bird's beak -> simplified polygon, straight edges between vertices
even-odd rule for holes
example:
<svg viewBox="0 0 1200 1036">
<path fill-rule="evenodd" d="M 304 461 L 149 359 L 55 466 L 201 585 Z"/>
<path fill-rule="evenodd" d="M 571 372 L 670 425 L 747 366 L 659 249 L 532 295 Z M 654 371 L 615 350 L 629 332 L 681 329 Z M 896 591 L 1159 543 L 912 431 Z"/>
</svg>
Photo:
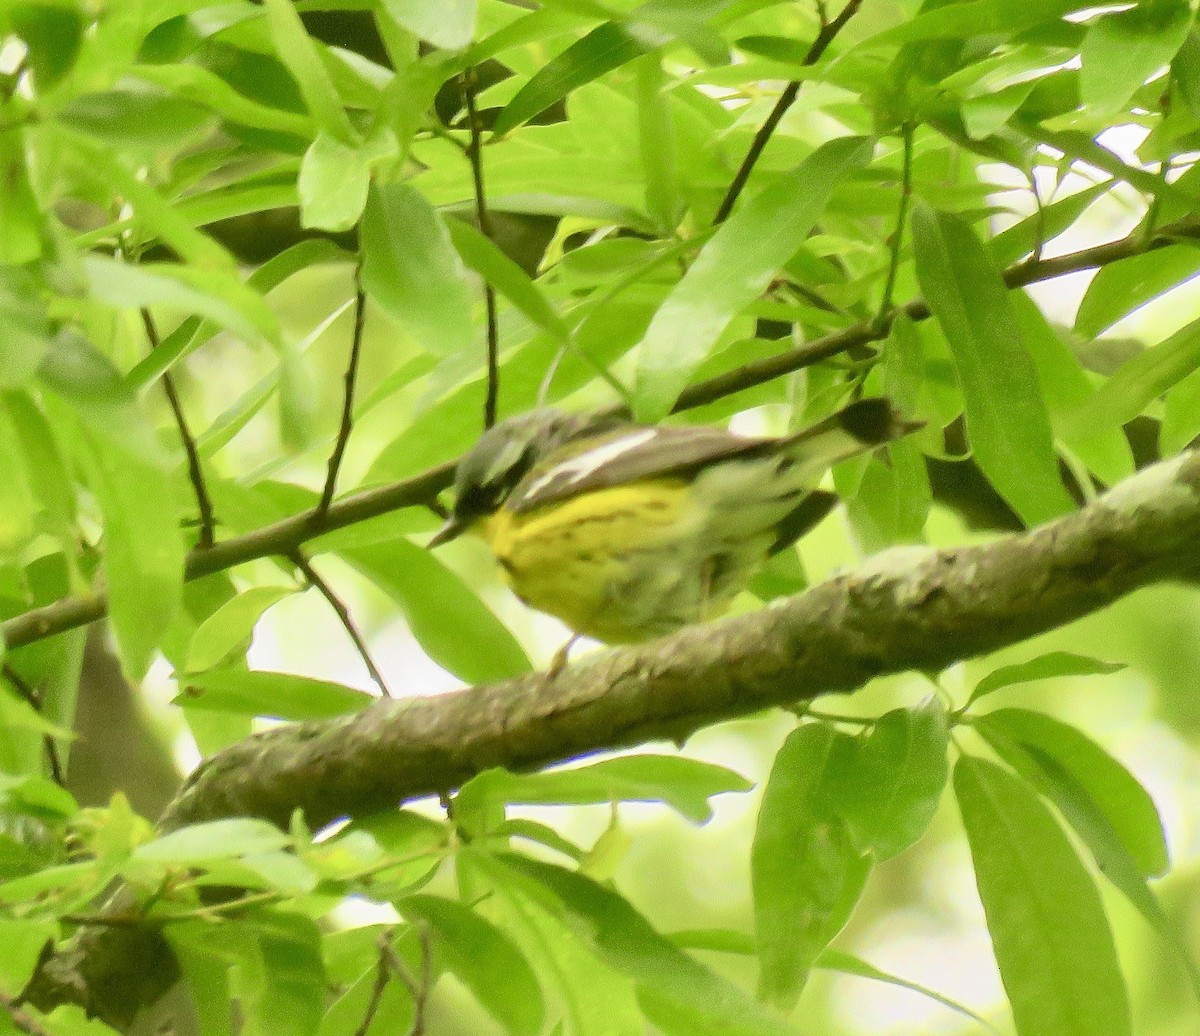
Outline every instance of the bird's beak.
<svg viewBox="0 0 1200 1036">
<path fill-rule="evenodd" d="M 427 544 L 428 549 L 439 546 L 456 538 L 466 531 L 468 524 L 452 513 L 446 520 L 442 527 L 436 532 Z"/>
</svg>

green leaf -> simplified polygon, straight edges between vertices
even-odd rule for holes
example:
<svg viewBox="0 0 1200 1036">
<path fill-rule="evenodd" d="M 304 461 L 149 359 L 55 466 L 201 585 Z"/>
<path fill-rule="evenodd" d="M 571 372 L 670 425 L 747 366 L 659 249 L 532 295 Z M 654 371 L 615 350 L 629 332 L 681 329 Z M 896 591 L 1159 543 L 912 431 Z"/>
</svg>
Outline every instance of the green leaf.
<svg viewBox="0 0 1200 1036">
<path fill-rule="evenodd" d="M 998 234 L 987 243 L 996 265 L 1004 267 L 1037 250 L 1069 229 L 1096 200 L 1105 196 L 1112 190 L 1112 182 L 1105 181 L 1043 206 L 1036 212 Z"/>
<path fill-rule="evenodd" d="M 1006 708 L 989 713 L 976 721 L 976 726 L 985 737 L 994 732 L 1012 740 L 1041 759 L 1049 758 L 1085 791 L 1111 826 L 1144 876 L 1164 875 L 1170 865 L 1162 823 L 1152 799 L 1135 777 L 1119 762 L 1075 727 L 1044 714 L 1020 708 Z"/>
<path fill-rule="evenodd" d="M 9 414 L 8 407 L 0 402 L 0 557 L 11 558 L 30 542 L 36 529 L 34 521 L 40 502 L 32 486 L 31 469 L 26 457 L 25 446 L 15 424 Z M 38 470 L 38 482 L 48 473 Z"/>
<path fill-rule="evenodd" d="M 188 675 L 177 703 L 192 709 L 206 709 L 294 721 L 329 718 L 358 712 L 375 700 L 372 695 L 345 685 L 286 673 L 218 668 Z"/>
<path fill-rule="evenodd" d="M 474 36 L 477 0 L 382 0 L 383 9 L 402 26 L 436 47 L 448 50 L 459 50 L 469 45 Z"/>
<path fill-rule="evenodd" d="M 468 683 L 483 683 L 511 678 L 530 671 L 531 663 L 516 639 L 473 591 L 428 551 L 402 538 L 375 545 L 340 550 L 339 555 L 398 603 L 418 643 L 435 662 Z"/>
<path fill-rule="evenodd" d="M 174 865 L 202 864 L 208 861 L 239 858 L 281 849 L 290 844 L 290 837 L 269 822 L 250 818 L 230 818 L 193 825 L 176 830 L 137 847 L 130 858 L 135 861 Z"/>
<path fill-rule="evenodd" d="M 981 679 L 972 692 L 967 702 L 968 707 L 984 696 L 1008 686 L 1046 679 L 1052 679 L 1067 676 L 1083 676 L 1115 673 L 1127 667 L 1123 663 L 1112 663 L 1069 652 L 1057 651 L 1044 654 L 1024 662 L 998 668 Z"/>
<path fill-rule="evenodd" d="M 365 290 L 430 352 L 453 353 L 468 349 L 474 337 L 471 315 L 471 300 L 460 260 L 454 249 L 445 223 L 426 199 L 408 183 L 396 182 L 374 186 L 370 191 L 360 230 L 363 259 L 362 279 Z"/>
<path fill-rule="evenodd" d="M 900 977 L 877 968 L 861 958 L 846 952 L 830 948 L 823 951 L 813 967 L 872 980 L 913 991 L 942 1005 L 970 1019 L 993 1033 L 997 1033 L 996 1028 L 982 1016 L 959 1002 L 923 985 Z"/>
<path fill-rule="evenodd" d="M 340 139 L 321 131 L 305 153 L 298 180 L 301 209 L 301 226 L 338 232 L 348 230 L 358 221 L 366 204 L 370 180 L 370 169 L 360 148 L 345 145 Z"/>
<path fill-rule="evenodd" d="M 675 136 L 666 77 L 659 54 L 649 54 L 635 63 L 640 156 L 646 183 L 646 210 L 654 218 L 664 234 L 668 235 L 674 230 L 680 216 L 679 189 L 675 149 Z"/>
<path fill-rule="evenodd" d="M 1100 388 L 1064 415 L 1064 429 L 1073 435 L 1082 436 L 1095 429 L 1123 425 L 1134 419 L 1155 399 L 1200 368 L 1200 319 L 1188 324 L 1159 344 L 1151 346 L 1124 363 Z"/>
<path fill-rule="evenodd" d="M 805 723 L 790 734 L 777 755 L 763 797 L 751 852 L 751 874 L 760 969 L 759 996 L 786 1009 L 795 1006 L 814 961 L 845 923 L 871 868 L 871 858 L 860 856 L 852 841 L 848 825 L 833 806 L 829 792 L 829 769 L 840 752 L 854 752 L 854 739 L 821 723 Z"/>
<path fill-rule="evenodd" d="M 1059 21 L 1065 13 L 1095 5 L 1084 0 L 967 0 L 942 6 L 924 5 L 920 15 L 899 25 L 869 37 L 857 46 L 863 48 L 885 46 L 921 40 L 962 39 L 993 34 L 1011 35 L 1042 24 Z"/>
<path fill-rule="evenodd" d="M 739 989 L 681 951 L 659 932 L 622 896 L 587 877 L 549 864 L 514 856 L 493 857 L 506 868 L 534 879 L 554 895 L 573 922 L 572 927 L 604 962 L 639 982 L 639 998 L 653 1021 L 663 1027 L 668 1020 L 683 1018 L 694 1027 L 689 1032 L 720 1033 L 724 1036 L 782 1036 L 792 1031 L 786 1023 L 764 1011 Z"/>
<path fill-rule="evenodd" d="M 410 921 L 420 920 L 433 932 L 441 960 L 470 991 L 493 1018 L 516 1036 L 537 1036 L 541 1029 L 543 1010 L 541 989 L 536 977 L 522 953 L 504 933 L 467 907 L 450 900 L 417 894 L 396 902 L 397 909 Z"/>
<path fill-rule="evenodd" d="M 742 204 L 705 245 L 690 268 L 657 311 L 641 343 L 635 393 L 635 409 L 639 419 L 653 421 L 666 415 L 698 366 L 703 362 L 733 318 L 760 296 L 778 270 L 795 254 L 823 211 L 835 187 L 870 158 L 872 143 L 860 137 L 843 137 L 826 142 L 801 163 Z"/>
<path fill-rule="evenodd" d="M 1090 850 L 1097 867 L 1142 915 L 1145 920 L 1177 954 L 1194 988 L 1200 996 L 1200 972 L 1177 925 L 1167 917 L 1148 884 L 1144 873 L 1145 855 L 1141 867 L 1133 854 L 1139 835 L 1149 836 L 1144 844 L 1166 864 L 1166 852 L 1162 842 L 1162 828 L 1156 816 L 1131 838 L 1129 829 L 1134 815 L 1146 808 L 1136 795 L 1129 799 L 1133 809 L 1119 818 L 1125 834 L 1114 827 L 1114 802 L 1113 787 L 1124 782 L 1111 780 L 1113 767 L 1121 765 L 1108 757 L 1098 770 L 1102 778 L 1106 773 L 1110 780 L 1088 781 L 1064 765 L 1060 752 L 1047 752 L 1031 740 L 1015 740 L 1003 723 L 989 723 L 985 716 L 977 729 L 998 754 L 1053 803 Z M 1102 805 L 1091 791 L 1098 786 L 1107 801 Z M 1084 751 L 1072 762 L 1081 762 L 1092 751 Z M 1072 736 L 1068 735 L 1064 742 L 1069 749 Z M 1005 714 L 1022 710 L 1002 710 Z M 1096 745 L 1090 748 L 1104 754 Z"/>
<path fill-rule="evenodd" d="M 28 48 L 26 62 L 34 74 L 36 92 L 44 97 L 69 71 L 78 53 L 84 30 L 84 22 L 80 11 L 66 5 L 32 4 L 11 5 L 12 27 Z"/>
<path fill-rule="evenodd" d="M 202 623 L 191 639 L 187 654 L 187 668 L 189 673 L 200 673 L 220 664 L 232 655 L 242 655 L 247 648 L 255 626 L 265 611 L 284 598 L 296 593 L 295 587 L 259 586 L 250 588 L 222 606 Z"/>
<path fill-rule="evenodd" d="M 711 819 L 712 810 L 708 800 L 718 794 L 747 791 L 752 785 L 741 776 L 726 768 L 678 756 L 635 754 L 600 761 L 577 767 L 517 775 L 499 768 L 487 769 L 464 784 L 456 799 L 456 813 L 481 813 L 494 804 L 531 804 L 562 805 L 620 802 L 625 801 L 664 802 L 692 821 L 700 823 Z"/>
<path fill-rule="evenodd" d="M 92 346 L 83 336 L 65 329 L 57 336 L 50 351 L 44 356 L 38 371 L 40 382 L 68 404 L 91 433 L 115 451 L 126 455 L 129 461 L 147 469 L 157 469 L 160 480 L 162 470 L 170 467 L 173 459 L 162 446 L 133 393 L 124 383 L 119 372 L 110 359 Z"/>
<path fill-rule="evenodd" d="M 1081 89 L 1083 103 L 1096 115 L 1107 116 L 1125 107 L 1137 90 L 1154 74 L 1170 63 L 1185 40 L 1192 21 L 1192 15 L 1187 2 L 1143 3 L 1122 11 L 1104 14 L 1089 25 L 1081 49 L 1082 66 Z"/>
<path fill-rule="evenodd" d="M 541 978 L 547 992 L 553 991 L 571 1036 L 644 1036 L 646 1027 L 636 1001 L 634 981 L 610 966 L 589 948 L 587 929 L 578 932 L 575 921 L 535 878 L 517 872 L 491 856 L 469 847 L 459 853 L 456 860 L 461 883 L 480 899 L 479 909 L 484 911 L 517 942 Z"/>
<path fill-rule="evenodd" d="M 523 269 L 473 226 L 459 219 L 447 219 L 446 224 L 454 245 L 466 266 L 480 275 L 534 323 L 561 342 L 569 341 L 571 334 L 570 329 L 538 286 Z"/>
<path fill-rule="evenodd" d="M 57 939 L 59 935 L 58 926 L 54 921 L 22 918 L 0 918 L 0 945 L 4 945 L 4 953 L 0 955 L 0 993 L 6 994 L 7 998 L 13 998 L 21 993 L 32 976 L 47 943 Z"/>
<path fill-rule="evenodd" d="M 214 121 L 211 114 L 195 104 L 168 96 L 144 91 L 111 90 L 84 93 L 74 99 L 61 110 L 57 117 L 67 126 L 97 138 L 110 146 L 142 153 L 181 148 L 204 132 Z"/>
<path fill-rule="evenodd" d="M 1200 433 L 1200 368 L 1179 382 L 1167 393 L 1159 437 L 1159 450 L 1163 456 L 1170 456 L 1186 448 Z"/>
<path fill-rule="evenodd" d="M 1093 338 L 1136 309 L 1194 276 L 1200 268 L 1200 247 L 1190 243 L 1180 243 L 1156 249 L 1103 266 L 1092 280 L 1077 312 L 1074 331 L 1086 338 Z"/>
<path fill-rule="evenodd" d="M 296 82 L 309 112 L 323 131 L 349 145 L 356 144 L 360 137 L 348 117 L 329 72 L 322 60 L 316 43 L 309 36 L 291 0 L 264 0 L 271 36 L 274 42 L 276 53 Z"/>
<path fill-rule="evenodd" d="M 991 482 L 1027 525 L 1036 525 L 1075 508 L 1060 479 L 1047 410 L 1040 393 L 1036 371 L 1026 349 L 1002 279 L 966 222 L 956 215 L 936 211 L 921 201 L 913 209 L 912 224 L 918 278 L 923 292 L 944 331 L 954 357 L 965 402 L 967 427 L 976 460 Z"/>
<path fill-rule="evenodd" d="M 932 498 L 927 467 L 919 446 L 910 437 L 888 444 L 888 463 L 878 455 L 865 461 L 857 491 L 846 503 L 847 513 L 863 551 L 872 553 L 897 543 L 921 542 Z M 925 371 L 922 339 L 915 325 L 907 315 L 900 312 L 893 323 L 884 347 L 882 393 L 904 414 L 915 414 L 919 406 Z M 835 484 L 839 484 L 839 475 L 844 468 L 835 469 Z"/>
<path fill-rule="evenodd" d="M 309 239 L 293 245 L 274 255 L 250 274 L 245 286 L 262 297 L 299 271 L 322 264 L 349 260 L 353 257 L 334 243 L 324 239 Z M 190 318 L 164 339 L 157 348 L 131 370 L 127 378 L 132 387 L 139 388 L 151 383 L 173 364 L 213 338 L 220 328 L 212 322 L 202 322 L 197 318 Z"/>
<path fill-rule="evenodd" d="M 1037 370 L 1038 379 L 1050 416 L 1054 432 L 1075 455 L 1106 484 L 1111 485 L 1134 473 L 1134 462 L 1128 441 L 1119 427 L 1111 426 L 1090 429 L 1085 433 L 1070 427 L 1066 418 L 1073 408 L 1092 395 L 1095 390 L 1079 361 L 1026 292 L 1016 289 L 1009 296 L 1027 348 Z"/>
<path fill-rule="evenodd" d="M 853 744 L 853 752 L 834 753 L 827 777 L 827 795 L 837 804 L 856 846 L 863 851 L 872 851 L 878 859 L 889 859 L 917 841 L 932 820 L 948 777 L 949 728 L 945 711 L 935 696 L 919 707 L 892 710 L 880 718 L 862 741 L 838 743 L 842 746 Z"/>
<path fill-rule="evenodd" d="M 141 64 L 132 66 L 128 71 L 129 75 L 160 86 L 178 98 L 204 105 L 229 122 L 254 128 L 292 134 L 310 140 L 316 131 L 313 121 L 307 116 L 258 102 L 240 93 L 214 72 L 197 64 L 176 63 L 172 64 Z"/>
<path fill-rule="evenodd" d="M 1131 1036 L 1129 1006 L 1111 932 L 1094 882 L 1053 817 L 1019 779 L 992 763 L 964 755 L 955 768 L 954 783 L 971 851 L 979 890 L 998 963 L 1020 1036 Z"/>
<path fill-rule="evenodd" d="M 158 263 L 130 264 L 92 253 L 83 259 L 91 295 L 110 305 L 134 309 L 160 305 L 207 317 L 249 342 L 264 341 L 278 345 L 281 337 L 277 319 L 258 295 L 231 275 L 222 276 L 221 271 Z"/>
<path fill-rule="evenodd" d="M 42 253 L 43 221 L 30 179 L 25 152 L 25 136 L 21 129 L 0 129 L 0 175 L 4 188 L 0 193 L 0 264 L 11 266 L 21 265 L 38 259 Z"/>
<path fill-rule="evenodd" d="M 24 269 L 0 265 L 0 318 L 5 328 L 5 334 L 0 337 L 0 386 L 7 388 L 24 387 L 32 379 L 49 347 L 50 329 L 44 302 L 39 298 L 40 280 Z"/>
<path fill-rule="evenodd" d="M 125 672 L 136 682 L 144 675 L 181 602 L 184 571 L 185 546 L 180 527 L 181 517 L 173 486 L 158 467 L 97 441 L 97 436 L 85 433 L 77 457 L 85 463 L 89 482 L 104 519 L 103 560 L 110 616 Z"/>
<path fill-rule="evenodd" d="M 572 91 L 629 62 L 646 52 L 647 43 L 639 39 L 626 27 L 607 21 L 591 31 L 541 67 L 508 103 L 495 122 L 493 131 L 497 137 L 502 136 L 563 99 Z"/>
<path fill-rule="evenodd" d="M 246 925 L 249 935 L 257 941 L 260 959 L 246 962 L 237 971 L 238 999 L 245 1011 L 245 1023 L 241 1031 L 242 1036 L 316 1036 L 324 1010 L 327 985 L 321 951 L 322 933 L 315 921 L 298 913 L 279 910 L 254 912 Z"/>
</svg>

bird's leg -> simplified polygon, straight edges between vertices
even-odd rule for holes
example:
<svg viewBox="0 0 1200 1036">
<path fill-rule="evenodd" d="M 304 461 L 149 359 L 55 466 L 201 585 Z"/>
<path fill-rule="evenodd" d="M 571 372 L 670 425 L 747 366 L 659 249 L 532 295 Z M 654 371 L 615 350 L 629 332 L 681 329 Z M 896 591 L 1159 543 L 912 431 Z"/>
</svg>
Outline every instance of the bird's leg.
<svg viewBox="0 0 1200 1036">
<path fill-rule="evenodd" d="M 556 678 L 565 668 L 568 662 L 571 649 L 582 636 L 578 633 L 572 633 L 569 639 L 557 649 L 551 660 L 547 669 L 544 674 L 544 679 L 548 682 Z"/>
</svg>

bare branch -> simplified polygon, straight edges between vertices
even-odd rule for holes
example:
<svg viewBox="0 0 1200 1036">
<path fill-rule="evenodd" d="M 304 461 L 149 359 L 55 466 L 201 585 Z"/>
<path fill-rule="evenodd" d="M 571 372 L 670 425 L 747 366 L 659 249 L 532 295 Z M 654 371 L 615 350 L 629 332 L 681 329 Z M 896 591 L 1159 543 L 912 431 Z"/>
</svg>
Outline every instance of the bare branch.
<svg viewBox="0 0 1200 1036">
<path fill-rule="evenodd" d="M 472 65 L 463 75 L 463 86 L 471 141 L 465 151 L 471 166 L 476 220 L 481 233 L 494 241 L 494 231 L 486 201 L 482 147 L 482 126 L 477 109 L 476 100 L 478 85 L 476 69 Z M 487 390 L 484 407 L 484 428 L 490 428 L 496 423 L 499 391 L 498 340 L 498 323 L 495 290 L 485 277 L 484 282 L 487 328 Z"/>
<path fill-rule="evenodd" d="M 802 82 L 794 79 L 789 83 L 780 96 L 770 114 L 756 133 L 746 155 L 734 176 L 713 220 L 714 224 L 722 223 L 729 215 L 746 184 L 753 169 L 781 120 L 798 95 Z M 802 64 L 809 67 L 817 62 L 841 30 L 855 14 L 861 5 L 862 0 L 850 0 L 837 17 L 829 21 L 825 20 L 824 7 L 820 7 L 822 24 L 821 28 L 805 56 Z"/>
<path fill-rule="evenodd" d="M 326 477 L 319 503 L 315 509 L 315 516 L 323 516 L 328 513 L 335 494 L 341 464 L 353 426 L 353 404 L 364 329 L 366 297 L 361 282 L 361 263 L 355 267 L 354 277 L 355 302 L 353 331 L 349 358 L 344 377 L 344 389 L 343 404 L 338 434 L 328 462 Z"/>
<path fill-rule="evenodd" d="M 190 581 L 252 560 L 272 556 L 287 556 L 298 546 L 321 535 L 409 506 L 432 506 L 438 493 L 451 485 L 456 459 L 394 484 L 363 491 L 335 502 L 322 514 L 315 508 L 188 555 L 185 575 Z M 691 385 L 681 393 L 673 412 L 695 408 L 815 364 L 854 347 L 887 338 L 896 312 L 880 321 L 864 321 L 843 330 Z M 1200 239 L 1200 217 L 1192 216 L 1164 226 L 1149 240 L 1138 234 L 1050 259 L 1031 259 L 1008 268 L 1003 277 L 1010 289 L 1105 265 L 1185 239 Z M 107 601 L 101 594 L 67 598 L 20 614 L 0 623 L 0 632 L 10 649 L 101 619 L 107 612 Z M 919 322 L 932 314 L 924 300 L 917 299 L 896 310 Z"/>
<path fill-rule="evenodd" d="M 20 675 L 11 664 L 5 663 L 2 670 L 3 675 L 33 710 L 41 715 L 42 709 L 42 698 Z M 65 788 L 65 774 L 62 767 L 56 740 L 49 734 L 44 734 L 43 739 L 44 748 L 51 777 L 56 784 Z"/>
<path fill-rule="evenodd" d="M 207 549 L 215 543 L 215 518 L 213 506 L 205 484 L 199 452 L 189 426 L 170 371 L 164 371 L 161 379 L 177 428 L 186 457 L 189 478 L 197 503 L 200 524 L 197 545 L 201 549 Z M 151 313 L 146 307 L 140 310 L 145 332 L 152 351 L 160 346 L 160 338 Z"/>
<path fill-rule="evenodd" d="M 247 739 L 212 757 L 197 770 L 162 820 L 165 829 L 226 816 L 259 816 L 284 825 L 297 807 L 315 827 L 340 816 L 372 813 L 408 799 L 445 792 L 488 767 L 532 768 L 659 738 L 681 739 L 707 724 L 829 693 L 853 691 L 875 676 L 914 669 L 928 671 L 1017 642 L 1109 604 L 1135 588 L 1157 580 L 1192 575 L 1197 567 L 1195 544 L 1200 538 L 1200 453 L 1190 453 L 1144 470 L 1077 512 L 1031 531 L 977 546 L 941 549 L 898 547 L 778 605 L 718 622 L 694 626 L 668 638 L 588 658 L 550 678 L 543 673 L 429 698 L 380 702 L 353 716 L 276 728 Z"/>
<path fill-rule="evenodd" d="M 354 622 L 346 605 L 336 594 L 330 585 L 316 570 L 301 550 L 298 548 L 288 556 L 302 573 L 309 584 L 318 590 L 333 610 L 355 647 L 373 680 L 379 688 L 383 696 L 389 698 L 393 697 L 382 674 L 374 662 L 367 644 Z"/>
</svg>

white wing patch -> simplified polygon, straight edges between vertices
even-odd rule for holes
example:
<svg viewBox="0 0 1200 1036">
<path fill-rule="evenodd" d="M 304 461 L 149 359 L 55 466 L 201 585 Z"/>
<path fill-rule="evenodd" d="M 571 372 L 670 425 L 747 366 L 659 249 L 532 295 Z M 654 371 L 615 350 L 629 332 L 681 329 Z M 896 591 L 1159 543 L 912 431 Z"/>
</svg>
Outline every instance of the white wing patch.
<svg viewBox="0 0 1200 1036">
<path fill-rule="evenodd" d="M 656 436 L 658 430 L 654 427 L 634 432 L 585 452 L 562 462 L 534 481 L 523 494 L 526 498 L 533 497 L 550 485 L 559 484 L 570 486 L 582 481 L 603 466 L 621 455 L 644 445 Z"/>
</svg>

